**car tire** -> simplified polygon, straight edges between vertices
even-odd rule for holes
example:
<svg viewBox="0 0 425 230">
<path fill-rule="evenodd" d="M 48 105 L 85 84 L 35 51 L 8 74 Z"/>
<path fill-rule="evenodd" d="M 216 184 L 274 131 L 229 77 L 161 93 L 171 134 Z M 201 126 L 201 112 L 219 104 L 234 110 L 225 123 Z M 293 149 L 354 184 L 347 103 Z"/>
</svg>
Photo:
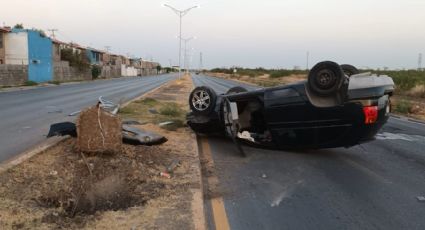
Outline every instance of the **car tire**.
<svg viewBox="0 0 425 230">
<path fill-rule="evenodd" d="M 335 94 L 340 89 L 345 78 L 344 73 L 340 65 L 334 62 L 328 61 L 323 61 L 325 62 L 320 62 L 313 67 L 310 71 L 308 75 L 308 83 L 309 87 L 314 93 L 322 96 L 326 96 Z"/>
<path fill-rule="evenodd" d="M 345 75 L 347 75 L 349 77 L 352 75 L 359 74 L 360 72 L 357 68 L 352 65 L 347 64 L 343 64 L 342 66 L 341 64 L 341 67 Z"/>
<path fill-rule="evenodd" d="M 199 87 L 196 87 L 191 93 L 189 98 L 189 102 L 190 108 L 193 112 L 195 114 L 203 115 L 207 115 L 211 113 L 214 109 L 216 104 L 217 95 L 213 89 L 207 86 L 203 86 Z"/>
<path fill-rule="evenodd" d="M 232 94 L 245 92 L 249 91 L 245 88 L 240 86 L 236 86 L 231 88 L 227 91 L 226 95 L 227 93 L 227 95 Z"/>
</svg>

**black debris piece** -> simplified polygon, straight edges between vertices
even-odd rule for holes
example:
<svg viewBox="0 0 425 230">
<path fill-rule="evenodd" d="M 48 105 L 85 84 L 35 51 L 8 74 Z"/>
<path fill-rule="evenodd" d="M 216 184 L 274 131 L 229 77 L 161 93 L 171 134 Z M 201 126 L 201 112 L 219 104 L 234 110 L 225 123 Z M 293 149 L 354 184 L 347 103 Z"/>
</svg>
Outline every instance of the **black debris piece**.
<svg viewBox="0 0 425 230">
<path fill-rule="evenodd" d="M 164 136 L 151 132 L 127 125 L 123 125 L 122 127 L 123 137 L 123 142 L 128 144 L 139 145 L 154 145 L 161 144 L 167 141 L 167 140 Z"/>
<path fill-rule="evenodd" d="M 69 135 L 73 137 L 77 137 L 76 128 L 76 127 L 75 123 L 69 122 L 62 122 L 60 123 L 56 123 L 51 125 L 49 131 L 49 132 L 47 135 L 48 139 L 49 137 L 58 136 L 62 136 Z"/>
</svg>

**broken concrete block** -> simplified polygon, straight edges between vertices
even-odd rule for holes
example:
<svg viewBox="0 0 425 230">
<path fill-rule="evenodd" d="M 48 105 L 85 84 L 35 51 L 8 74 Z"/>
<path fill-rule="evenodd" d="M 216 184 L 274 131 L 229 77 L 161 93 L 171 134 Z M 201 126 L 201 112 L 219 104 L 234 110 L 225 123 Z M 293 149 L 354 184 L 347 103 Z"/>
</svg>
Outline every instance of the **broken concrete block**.
<svg viewBox="0 0 425 230">
<path fill-rule="evenodd" d="M 90 153 L 112 153 L 121 152 L 122 148 L 122 141 L 121 120 L 118 116 L 105 111 L 97 106 L 94 106 L 81 112 L 77 120 L 77 147 L 81 152 Z"/>
</svg>

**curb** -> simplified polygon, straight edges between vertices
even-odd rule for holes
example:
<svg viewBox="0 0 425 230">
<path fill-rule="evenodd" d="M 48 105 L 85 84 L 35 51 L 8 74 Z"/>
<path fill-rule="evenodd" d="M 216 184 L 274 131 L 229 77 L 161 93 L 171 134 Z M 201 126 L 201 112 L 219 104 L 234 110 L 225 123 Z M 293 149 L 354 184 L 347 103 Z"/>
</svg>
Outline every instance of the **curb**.
<svg viewBox="0 0 425 230">
<path fill-rule="evenodd" d="M 424 124 L 425 126 L 425 121 L 412 118 L 407 117 L 405 116 L 394 114 L 390 114 L 390 117 L 405 121 L 407 121 L 415 123 Z"/>
<path fill-rule="evenodd" d="M 196 172 L 199 176 L 199 189 L 191 189 L 193 194 L 192 201 L 192 213 L 193 217 L 194 229 L 207 229 L 206 218 L 205 210 L 204 197 L 204 186 L 202 176 L 201 164 L 200 157 L 198 141 L 196 134 L 192 133 L 193 136 L 194 134 L 194 138 L 192 138 L 193 145 L 195 149 L 197 157 L 196 158 Z"/>
<path fill-rule="evenodd" d="M 2 163 L 0 163 L 0 173 L 2 173 L 7 170 L 14 167 L 31 158 L 36 155 L 52 148 L 53 147 L 71 137 L 67 136 L 63 136 L 61 137 L 52 137 L 35 146 L 28 150 L 27 150 L 20 154 Z"/>
<path fill-rule="evenodd" d="M 63 136 L 61 137 L 52 137 L 25 151 L 19 154 L 12 158 L 1 163 L 0 164 L 0 173 L 2 173 L 7 170 L 16 166 L 38 154 L 50 149 L 65 140 L 71 137 L 67 136 Z M 169 84 L 175 81 L 176 80 L 171 81 L 163 84 L 145 93 L 140 96 L 130 100 L 122 105 L 121 107 L 125 107 L 126 106 L 132 102 L 152 93 L 156 91 L 160 88 Z"/>
<path fill-rule="evenodd" d="M 196 172 L 199 176 L 199 182 L 200 188 L 198 189 L 193 189 L 192 211 L 194 227 L 196 229 L 207 229 L 206 215 L 205 211 L 204 196 L 204 188 L 202 171 L 201 166 L 200 152 L 200 148 L 197 135 L 192 131 L 192 135 L 194 135 L 194 138 L 192 138 L 193 145 L 195 149 L 197 157 L 196 158 Z M 191 75 L 189 76 L 192 82 L 192 91 L 195 87 L 192 76 Z"/>
</svg>

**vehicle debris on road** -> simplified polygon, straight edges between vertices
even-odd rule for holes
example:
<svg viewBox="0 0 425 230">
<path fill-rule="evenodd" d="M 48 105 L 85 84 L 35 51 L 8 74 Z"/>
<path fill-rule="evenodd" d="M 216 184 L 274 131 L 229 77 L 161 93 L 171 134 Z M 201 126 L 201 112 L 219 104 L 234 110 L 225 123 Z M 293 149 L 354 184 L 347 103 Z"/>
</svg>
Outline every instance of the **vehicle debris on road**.
<svg viewBox="0 0 425 230">
<path fill-rule="evenodd" d="M 171 175 L 169 173 L 165 172 L 161 172 L 158 174 L 162 177 L 169 179 L 171 179 Z"/>
<path fill-rule="evenodd" d="M 99 151 L 103 152 L 102 148 L 106 150 L 113 150 L 117 151 L 122 142 L 135 145 L 150 145 L 161 144 L 167 141 L 165 137 L 156 133 L 148 131 L 138 128 L 132 125 L 141 125 L 145 124 L 135 120 L 128 120 L 122 121 L 116 113 L 117 113 L 120 106 L 99 96 L 98 105 L 83 111 L 79 111 L 72 113 L 73 115 L 80 114 L 76 122 L 79 122 L 79 126 L 71 122 L 64 122 L 52 124 L 47 137 L 68 135 L 79 138 L 79 143 L 84 145 L 81 150 L 86 152 Z M 165 125 L 174 123 L 172 122 L 164 122 Z M 77 133 L 84 136 L 81 139 Z"/>
<path fill-rule="evenodd" d="M 48 139 L 49 137 L 58 136 L 62 136 L 69 135 L 73 137 L 77 137 L 76 128 L 76 127 L 75 123 L 71 122 L 59 122 L 61 123 L 56 123 L 51 125 L 49 131 L 47 135 Z"/>
<path fill-rule="evenodd" d="M 164 143 L 164 142 L 168 140 L 163 136 L 158 134 L 134 127 L 127 125 L 123 125 L 122 127 L 123 139 L 125 143 L 134 144 L 142 144 L 151 145 Z"/>
<path fill-rule="evenodd" d="M 167 168 L 167 172 L 169 173 L 173 173 L 175 169 L 179 166 L 180 162 L 180 160 L 178 159 L 176 159 L 172 161 Z"/>
</svg>

